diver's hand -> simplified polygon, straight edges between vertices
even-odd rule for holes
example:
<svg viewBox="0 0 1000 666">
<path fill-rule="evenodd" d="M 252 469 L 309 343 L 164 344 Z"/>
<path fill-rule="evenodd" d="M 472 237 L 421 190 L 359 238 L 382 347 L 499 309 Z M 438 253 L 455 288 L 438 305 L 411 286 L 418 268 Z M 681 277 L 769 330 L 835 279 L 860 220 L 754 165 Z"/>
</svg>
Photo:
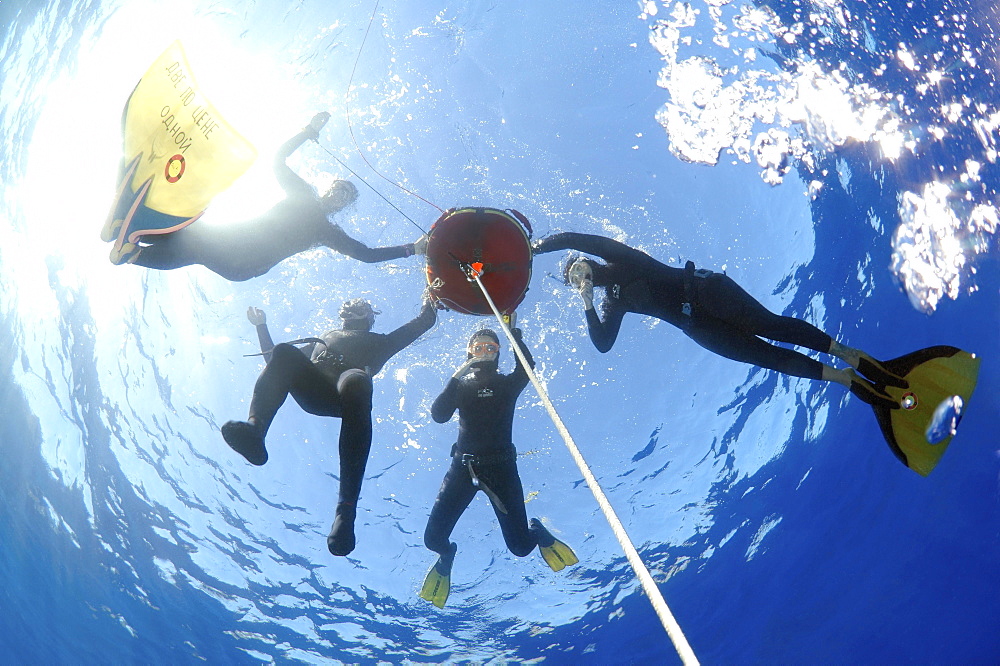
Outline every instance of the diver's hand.
<svg viewBox="0 0 1000 666">
<path fill-rule="evenodd" d="M 311 132 L 313 141 L 314 140 L 318 139 L 319 133 L 327 123 L 330 117 L 328 112 L 323 111 L 316 114 L 311 120 L 305 129 Z"/>
<path fill-rule="evenodd" d="M 430 287 L 426 287 L 422 294 L 422 303 L 423 307 L 432 306 L 437 310 L 446 310 L 448 309 L 441 301 L 436 294 Z"/>
<path fill-rule="evenodd" d="M 425 234 L 418 239 L 412 243 L 413 249 L 413 253 L 416 255 L 426 255 L 426 251 L 428 243 L 428 236 Z"/>
<path fill-rule="evenodd" d="M 321 111 L 314 115 L 308 126 L 318 132 L 326 125 L 331 115 L 329 112 Z"/>
<path fill-rule="evenodd" d="M 247 317 L 250 323 L 255 326 L 258 326 L 266 324 L 266 315 L 263 311 L 253 306 L 250 306 L 247 312 Z"/>
<path fill-rule="evenodd" d="M 583 301 L 585 310 L 593 309 L 593 281 L 588 279 L 584 279 L 580 281 L 578 288 L 578 293 Z"/>
<path fill-rule="evenodd" d="M 479 363 L 483 359 L 478 359 L 474 357 L 467 360 L 459 366 L 453 374 L 453 378 L 457 379 L 460 378 L 472 370 L 475 365 Z"/>
</svg>

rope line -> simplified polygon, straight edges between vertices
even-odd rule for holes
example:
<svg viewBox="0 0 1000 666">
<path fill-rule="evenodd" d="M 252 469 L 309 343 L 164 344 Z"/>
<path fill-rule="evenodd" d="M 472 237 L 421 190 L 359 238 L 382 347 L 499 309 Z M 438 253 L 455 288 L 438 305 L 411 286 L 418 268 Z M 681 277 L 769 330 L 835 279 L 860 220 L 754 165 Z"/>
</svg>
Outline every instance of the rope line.
<svg viewBox="0 0 1000 666">
<path fill-rule="evenodd" d="M 625 529 L 551 401 L 545 389 L 528 363 L 514 337 L 477 273 L 472 271 L 471 276 L 478 285 L 542 401 L 548 413 L 602 510 L 661 622 L 684 665 L 693 666 L 700 663 L 652 577 L 627 534 Z"/>
<path fill-rule="evenodd" d="M 394 209 L 402 216 L 426 236 L 428 232 L 393 203 L 376 188 L 372 185 L 332 152 L 317 141 L 317 144 L 329 155 L 359 180 L 365 184 L 369 188 L 385 202 Z"/>
<path fill-rule="evenodd" d="M 369 161 L 359 145 L 354 133 L 349 106 L 350 100 L 350 94 L 356 70 L 371 28 L 378 9 L 379 0 L 376 1 L 353 66 L 349 80 L 347 92 L 345 96 L 345 111 L 347 124 L 351 138 L 358 153 L 367 166 L 377 175 L 384 180 L 410 195 L 437 209 L 441 213 L 445 212 L 444 209 L 383 174 Z"/>
</svg>

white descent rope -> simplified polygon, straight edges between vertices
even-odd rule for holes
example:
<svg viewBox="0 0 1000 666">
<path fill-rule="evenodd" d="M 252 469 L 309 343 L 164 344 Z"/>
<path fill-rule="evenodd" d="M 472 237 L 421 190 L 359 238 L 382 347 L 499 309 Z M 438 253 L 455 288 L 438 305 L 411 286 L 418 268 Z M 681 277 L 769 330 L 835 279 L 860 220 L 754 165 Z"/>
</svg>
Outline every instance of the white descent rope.
<svg viewBox="0 0 1000 666">
<path fill-rule="evenodd" d="M 475 280 L 496 317 L 553 422 L 592 492 L 621 546 L 662 624 L 682 661 L 686 666 L 699 664 L 698 660 L 651 575 L 641 559 L 614 510 L 549 398 L 547 392 L 528 363 L 508 326 L 479 277 L 479 272 L 471 272 L 471 277 Z"/>
</svg>

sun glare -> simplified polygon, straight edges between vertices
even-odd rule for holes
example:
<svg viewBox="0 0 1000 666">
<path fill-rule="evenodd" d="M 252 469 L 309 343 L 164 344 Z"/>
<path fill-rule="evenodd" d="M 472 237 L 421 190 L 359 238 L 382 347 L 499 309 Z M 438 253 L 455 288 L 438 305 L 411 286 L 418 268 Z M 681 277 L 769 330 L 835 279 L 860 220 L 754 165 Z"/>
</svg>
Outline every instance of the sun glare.
<svg viewBox="0 0 1000 666">
<path fill-rule="evenodd" d="M 132 89 L 158 55 L 177 38 L 181 40 L 201 89 L 228 121 L 255 146 L 263 158 L 232 188 L 240 190 L 238 196 L 221 198 L 205 218 L 230 219 L 259 213 L 280 196 L 267 157 L 288 135 L 303 124 L 304 93 L 263 54 L 250 52 L 207 18 L 195 15 L 190 4 L 175 3 L 166 18 L 156 3 L 128 3 L 109 20 L 91 49 L 83 49 L 74 71 L 51 83 L 45 94 L 46 103 L 31 141 L 27 176 L 22 192 L 29 219 L 45 221 L 31 229 L 65 240 L 60 245 L 65 253 L 107 254 L 106 248 L 96 250 L 98 232 L 112 201 L 122 149 L 120 123 L 122 109 Z"/>
<path fill-rule="evenodd" d="M 22 304 L 36 317 L 45 317 L 51 308 L 46 259 L 57 260 L 56 278 L 63 284 L 87 283 L 90 294 L 117 293 L 114 299 L 92 298 L 95 319 L 118 316 L 122 299 L 143 288 L 139 280 L 121 280 L 124 268 L 112 266 L 107 258 L 111 245 L 100 242 L 99 233 L 114 198 L 122 152 L 121 114 L 130 93 L 154 60 L 175 40 L 181 40 L 201 90 L 217 109 L 259 151 L 255 165 L 228 190 L 214 200 L 200 224 L 217 224 L 257 216 L 282 196 L 271 171 L 271 157 L 277 147 L 308 120 L 307 89 L 276 64 L 283 61 L 269 53 L 251 51 L 227 15 L 199 16 L 193 3 L 180 0 L 167 13 L 155 2 L 130 2 L 116 11 L 81 50 L 78 61 L 43 88 L 44 105 L 31 138 L 25 179 L 15 187 L 28 224 L 8 243 L 25 249 L 9 259 L 20 277 Z"/>
</svg>

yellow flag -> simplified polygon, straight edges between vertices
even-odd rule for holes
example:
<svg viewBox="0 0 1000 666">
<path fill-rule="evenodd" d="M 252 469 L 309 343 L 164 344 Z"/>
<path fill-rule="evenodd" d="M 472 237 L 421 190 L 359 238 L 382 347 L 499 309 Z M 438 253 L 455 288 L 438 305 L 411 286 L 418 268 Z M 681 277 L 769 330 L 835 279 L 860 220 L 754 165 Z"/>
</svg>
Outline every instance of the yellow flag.
<svg viewBox="0 0 1000 666">
<path fill-rule="evenodd" d="M 136 243 L 142 235 L 170 233 L 190 224 L 200 216 L 213 198 L 243 174 L 256 157 L 256 150 L 223 118 L 198 85 L 180 43 L 175 41 L 152 65 L 138 83 L 126 103 L 123 118 L 125 165 L 122 171 L 118 194 L 102 234 L 104 241 L 116 240 L 111 261 L 120 263 L 123 245 Z"/>
</svg>

